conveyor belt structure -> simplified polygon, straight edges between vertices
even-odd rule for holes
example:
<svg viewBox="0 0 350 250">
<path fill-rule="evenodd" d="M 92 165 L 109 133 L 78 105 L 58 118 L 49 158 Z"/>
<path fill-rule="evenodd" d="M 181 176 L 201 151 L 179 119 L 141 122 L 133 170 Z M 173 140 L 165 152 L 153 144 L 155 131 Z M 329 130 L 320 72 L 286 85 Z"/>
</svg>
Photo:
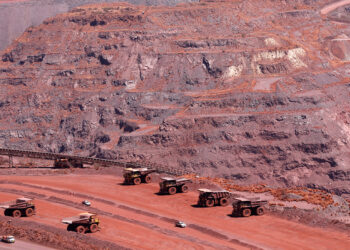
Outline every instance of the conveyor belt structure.
<svg viewBox="0 0 350 250">
<path fill-rule="evenodd" d="M 144 163 L 136 162 L 127 162 L 115 160 L 98 158 L 78 156 L 74 155 L 56 153 L 21 150 L 5 148 L 0 148 L 0 155 L 4 155 L 9 156 L 9 164 L 11 168 L 13 165 L 12 157 L 24 157 L 36 159 L 52 160 L 54 161 L 59 160 L 63 160 L 79 162 L 82 164 L 90 165 L 99 164 L 105 167 L 116 166 L 121 167 L 144 168 L 151 168 L 155 169 L 160 173 L 165 173 L 179 176 L 182 175 L 191 173 L 191 172 L 184 170 L 177 169 L 157 164 Z"/>
</svg>

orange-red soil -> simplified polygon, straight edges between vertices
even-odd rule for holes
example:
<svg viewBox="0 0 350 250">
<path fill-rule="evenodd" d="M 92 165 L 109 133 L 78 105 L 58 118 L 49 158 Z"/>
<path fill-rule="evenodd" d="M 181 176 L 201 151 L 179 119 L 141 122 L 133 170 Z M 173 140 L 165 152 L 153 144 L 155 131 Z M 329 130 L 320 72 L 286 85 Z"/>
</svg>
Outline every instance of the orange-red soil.
<svg viewBox="0 0 350 250">
<path fill-rule="evenodd" d="M 124 186 L 120 177 L 108 175 L 69 175 L 67 176 L 4 176 L 0 177 L 0 202 L 11 200 L 21 195 L 36 197 L 37 213 L 34 217 L 21 219 L 37 222 L 64 229 L 65 225 L 59 222 L 64 217 L 71 216 L 85 210 L 92 211 L 96 209 L 100 210 L 101 231 L 88 236 L 110 241 L 126 247 L 149 249 L 156 248 L 182 249 L 235 248 L 233 249 L 254 248 L 315 249 L 347 249 L 350 243 L 350 237 L 344 233 L 323 229 L 315 228 L 267 215 L 259 217 L 255 216 L 248 218 L 236 218 L 228 216 L 231 212 L 231 207 L 198 208 L 191 206 L 196 203 L 198 194 L 194 191 L 184 194 L 177 194 L 173 196 L 163 196 L 157 195 L 159 185 L 155 183 L 136 186 Z M 84 199 L 84 194 L 89 196 L 92 205 L 90 209 L 78 204 Z M 186 222 L 188 227 L 184 229 L 174 227 L 173 220 L 181 220 Z"/>
</svg>

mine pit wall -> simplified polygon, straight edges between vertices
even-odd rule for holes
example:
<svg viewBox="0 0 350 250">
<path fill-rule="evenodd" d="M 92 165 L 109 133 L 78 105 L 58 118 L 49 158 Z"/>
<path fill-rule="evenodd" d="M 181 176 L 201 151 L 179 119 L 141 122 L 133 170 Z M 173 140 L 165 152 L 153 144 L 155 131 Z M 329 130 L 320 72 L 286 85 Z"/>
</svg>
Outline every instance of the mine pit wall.
<svg viewBox="0 0 350 250">
<path fill-rule="evenodd" d="M 16 0 L 12 2 L 0 3 L 0 14 L 2 21 L 0 24 L 0 51 L 4 49 L 11 44 L 12 41 L 18 37 L 29 27 L 39 25 L 47 18 L 52 17 L 60 13 L 63 13 L 68 11 L 75 7 L 87 4 L 95 3 L 120 2 L 117 0 L 58 0 L 32 0 L 16 1 Z M 125 0 L 121 2 L 126 2 L 138 5 L 174 5 L 183 2 L 197 2 L 193 0 L 129 0 Z"/>
<path fill-rule="evenodd" d="M 343 33 L 350 34 L 345 26 L 335 28 L 334 23 L 323 20 L 317 10 L 317 2 L 308 2 L 311 6 L 303 6 L 305 1 L 293 1 L 289 7 L 266 1 L 267 8 L 276 8 L 278 13 L 266 16 L 250 9 L 248 1 L 234 2 L 228 9 L 219 5 L 199 5 L 195 8 L 158 9 L 145 14 L 142 8 L 128 7 L 125 13 L 115 9 L 96 9 L 98 15 L 86 9 L 78 9 L 73 12 L 45 20 L 41 26 L 31 28 L 1 55 L 0 84 L 5 87 L 0 99 L 1 141 L 3 147 L 81 154 L 143 162 L 159 163 L 175 169 L 183 169 L 203 175 L 225 176 L 243 184 L 261 182 L 276 185 L 300 185 L 324 188 L 339 193 L 349 193 L 348 151 L 350 120 L 348 104 L 350 69 L 341 53 L 322 53 L 318 51 Z M 200 34 L 221 21 L 222 16 L 226 16 L 229 23 L 240 23 L 234 26 L 217 25 L 211 36 Z M 315 23 L 324 23 L 318 31 L 319 39 L 309 38 L 305 35 L 316 28 Z M 290 29 L 292 34 L 284 30 L 282 36 L 271 31 L 271 24 Z M 239 18 L 238 14 L 243 8 L 251 18 Z M 197 22 L 198 14 L 205 25 Z M 41 36 L 45 36 L 47 43 L 41 42 Z M 70 43 L 56 39 L 65 33 L 62 39 Z M 309 9 L 297 9 L 301 6 Z"/>
<path fill-rule="evenodd" d="M 333 176 L 333 169 L 338 166 L 333 152 L 337 147 L 337 143 L 321 130 L 308 127 L 307 123 L 312 119 L 306 115 L 294 115 L 271 116 L 267 120 L 265 116 L 259 115 L 241 116 L 217 118 L 213 117 L 188 119 L 181 121 L 177 120 L 175 125 L 168 122 L 162 124 L 160 131 L 152 135 L 136 136 L 120 136 L 118 146 L 140 154 L 149 155 L 162 153 L 160 157 L 154 156 L 154 161 L 159 161 L 163 164 L 173 165 L 175 169 L 177 164 L 184 168 L 199 173 L 212 176 L 218 173 L 223 176 L 243 183 L 247 181 L 249 183 L 269 181 L 275 179 L 276 183 L 295 184 L 303 182 L 307 184 L 308 180 L 314 177 L 312 172 L 316 171 Z M 137 148 L 145 148 L 141 152 Z M 297 128 L 292 126 L 297 123 Z M 187 131 L 192 128 L 191 132 Z"/>
</svg>

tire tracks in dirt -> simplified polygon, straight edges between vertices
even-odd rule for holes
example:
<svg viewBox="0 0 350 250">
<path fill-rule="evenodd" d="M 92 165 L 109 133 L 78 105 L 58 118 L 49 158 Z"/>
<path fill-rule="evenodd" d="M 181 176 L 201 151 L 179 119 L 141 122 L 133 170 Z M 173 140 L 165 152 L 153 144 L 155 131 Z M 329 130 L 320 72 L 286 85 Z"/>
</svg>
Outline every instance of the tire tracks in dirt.
<svg viewBox="0 0 350 250">
<path fill-rule="evenodd" d="M 203 240 L 184 234 L 168 229 L 162 228 L 156 225 L 118 215 L 93 207 L 89 207 L 89 211 L 108 217 L 129 223 L 135 224 L 151 230 L 159 232 L 168 236 L 176 237 L 184 240 L 219 249 L 235 249 L 223 245 Z M 40 186 L 29 184 L 13 181 L 0 181 L 0 184 L 9 184 L 39 189 L 65 195 L 71 195 L 77 197 L 98 201 L 122 209 L 165 221 L 173 224 L 177 220 L 162 216 L 127 206 L 103 199 L 80 193 Z M 4 192 L 27 196 L 38 199 L 79 209 L 86 209 L 86 207 L 79 203 L 53 196 L 49 196 L 34 192 L 27 192 L 20 190 L 0 187 L 0 192 Z M 189 224 L 188 227 L 221 240 L 227 240 L 228 242 L 252 249 L 263 249 L 259 247 L 242 241 L 241 240 L 235 239 L 216 231 L 194 224 Z"/>
<path fill-rule="evenodd" d="M 75 192 L 67 190 L 58 189 L 25 183 L 15 181 L 1 180 L 0 184 L 10 184 L 43 190 L 64 195 L 69 195 L 85 199 L 93 200 L 99 202 L 122 209 L 144 215 L 152 218 L 159 219 L 166 222 L 173 224 L 178 220 L 175 219 L 159 215 L 146 211 L 142 210 L 112 201 L 89 195 Z M 211 229 L 195 224 L 188 224 L 188 227 L 195 230 L 219 239 L 228 241 L 228 242 L 253 249 L 261 249 L 260 247 L 233 237 Z M 86 208 L 79 204 L 79 209 Z M 173 231 L 171 232 L 178 233 Z"/>
<path fill-rule="evenodd" d="M 88 199 L 103 203 L 107 205 L 115 206 L 115 207 L 147 216 L 153 218 L 161 220 L 169 223 L 174 224 L 177 220 L 169 217 L 161 216 L 157 214 L 125 205 L 123 204 L 97 197 L 81 193 L 74 192 L 67 190 L 57 189 L 49 187 L 45 187 L 37 185 L 35 185 L 14 181 L 0 181 L 0 184 L 5 183 L 33 188 L 40 189 L 51 192 L 65 195 L 69 195 L 77 197 L 84 199 Z M 235 244 L 252 249 L 263 249 L 256 245 L 240 240 L 242 239 L 235 238 L 230 235 L 229 236 L 223 233 L 195 224 L 187 224 L 189 228 L 190 228 L 199 232 L 216 238 L 221 240 L 225 240 L 231 243 Z M 85 207 L 79 204 L 79 208 L 83 208 Z"/>
</svg>

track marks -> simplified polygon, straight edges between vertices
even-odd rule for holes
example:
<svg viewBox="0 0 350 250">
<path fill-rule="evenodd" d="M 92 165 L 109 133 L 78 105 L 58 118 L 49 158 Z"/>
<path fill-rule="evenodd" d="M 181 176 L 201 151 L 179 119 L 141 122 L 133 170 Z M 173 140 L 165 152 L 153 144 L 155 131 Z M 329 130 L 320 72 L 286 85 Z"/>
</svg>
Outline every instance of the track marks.
<svg viewBox="0 0 350 250">
<path fill-rule="evenodd" d="M 157 225 L 129 218 L 93 207 L 89 207 L 89 211 L 108 217 L 119 220 L 125 222 L 130 223 L 141 226 L 148 229 L 170 236 L 209 247 L 216 249 L 234 249 L 222 245 L 207 241 L 202 240 L 194 237 L 171 230 L 159 227 Z M 27 192 L 20 190 L 8 188 L 0 188 L 0 192 L 4 192 L 27 196 L 70 207 L 71 208 L 82 209 L 86 210 L 86 207 L 79 203 L 64 199 L 53 196 L 49 196 L 42 194 L 34 192 Z M 104 200 L 104 203 L 108 203 L 109 206 L 112 203 L 117 207 L 128 211 L 132 211 L 136 213 L 140 213 L 147 216 L 154 218 L 160 219 L 164 221 L 173 223 L 177 220 L 169 218 L 162 217 L 152 213 L 123 205 L 118 205 L 113 202 Z M 37 188 L 61 194 L 66 194 L 70 191 L 58 190 L 52 188 L 48 188 L 49 190 L 43 187 L 39 187 L 34 185 L 16 182 L 9 181 L 8 184 L 31 187 L 32 188 Z M 206 231 L 201 229 L 199 230 L 196 228 L 204 228 L 200 226 L 194 226 L 192 228 L 202 233 L 204 233 L 216 238 L 223 239 L 223 237 L 217 237 L 220 233 L 212 234 L 213 230 Z M 79 194 L 71 192 L 71 195 L 81 198 L 89 198 L 92 200 L 96 200 L 94 197 L 87 195 L 79 193 Z M 247 244 L 239 241 L 234 241 L 234 244 L 237 244 L 242 246 L 247 247 Z M 257 246 L 250 245 L 250 249 L 257 249 Z M 226 235 L 225 239 L 232 243 L 233 243 Z M 0 184 L 5 184 L 2 181 Z"/>
<path fill-rule="evenodd" d="M 5 183 L 33 188 L 39 189 L 56 193 L 65 195 L 69 195 L 85 199 L 93 200 L 125 210 L 130 212 L 131 211 L 135 213 L 144 215 L 149 217 L 154 218 L 173 224 L 177 221 L 176 219 L 158 215 L 150 212 L 125 205 L 108 200 L 86 194 L 59 189 L 55 189 L 50 187 L 46 187 L 13 181 L 0 181 L 0 184 Z M 252 249 L 261 249 L 256 245 L 245 242 L 239 239 L 227 235 L 211 229 L 195 224 L 188 224 L 189 227 L 199 232 L 221 240 L 226 240 L 229 242 L 245 247 Z M 94 212 L 107 216 L 111 216 L 114 214 L 100 210 Z M 77 203 L 78 207 L 77 208 L 84 209 L 87 208 L 81 205 L 81 204 Z M 111 217 L 125 221 L 122 217 L 123 216 L 115 215 L 119 218 Z M 138 224 L 138 223 L 131 221 L 126 221 L 127 222 Z M 74 206 L 69 204 L 63 204 L 69 206 Z M 92 211 L 91 208 L 88 209 Z"/>
</svg>

